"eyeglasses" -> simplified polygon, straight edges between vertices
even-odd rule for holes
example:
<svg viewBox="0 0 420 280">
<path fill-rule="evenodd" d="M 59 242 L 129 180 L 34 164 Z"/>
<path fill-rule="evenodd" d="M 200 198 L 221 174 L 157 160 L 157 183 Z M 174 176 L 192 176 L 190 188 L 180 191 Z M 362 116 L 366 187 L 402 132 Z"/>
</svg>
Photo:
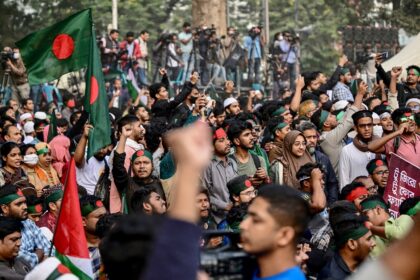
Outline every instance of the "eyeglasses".
<svg viewBox="0 0 420 280">
<path fill-rule="evenodd" d="M 404 117 L 402 117 L 400 119 L 400 123 L 408 122 L 410 120 L 414 121 L 414 116 L 412 115 Z"/>
<path fill-rule="evenodd" d="M 307 143 L 305 142 L 296 142 L 292 145 L 297 146 L 301 146 L 306 147 Z"/>
<path fill-rule="evenodd" d="M 385 175 L 389 174 L 389 170 L 381 170 L 383 171 L 374 172 L 373 174 L 382 176 Z"/>
</svg>

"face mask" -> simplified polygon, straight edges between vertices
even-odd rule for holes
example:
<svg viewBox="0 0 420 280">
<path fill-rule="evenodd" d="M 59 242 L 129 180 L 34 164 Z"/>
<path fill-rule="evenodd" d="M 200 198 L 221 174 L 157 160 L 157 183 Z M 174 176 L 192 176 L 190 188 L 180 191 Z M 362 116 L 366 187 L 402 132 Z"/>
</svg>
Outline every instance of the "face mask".
<svg viewBox="0 0 420 280">
<path fill-rule="evenodd" d="M 72 99 L 67 102 L 67 106 L 70 108 L 74 108 L 75 106 L 75 101 Z"/>
<path fill-rule="evenodd" d="M 373 128 L 373 134 L 379 137 L 382 137 L 383 131 L 383 130 L 382 126 L 375 125 Z"/>
<path fill-rule="evenodd" d="M 19 59 L 20 58 L 20 54 L 18 53 L 14 53 L 13 56 L 15 60 Z"/>
<path fill-rule="evenodd" d="M 37 155 L 35 154 L 31 154 L 29 155 L 25 155 L 23 159 L 23 162 L 26 164 L 31 165 L 35 165 L 37 164 L 39 159 Z"/>
</svg>

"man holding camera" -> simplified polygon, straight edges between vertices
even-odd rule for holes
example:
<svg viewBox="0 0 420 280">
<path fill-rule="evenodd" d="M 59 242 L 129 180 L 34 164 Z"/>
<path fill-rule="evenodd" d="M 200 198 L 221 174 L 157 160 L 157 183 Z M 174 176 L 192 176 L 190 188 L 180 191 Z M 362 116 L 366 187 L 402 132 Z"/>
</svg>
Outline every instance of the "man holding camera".
<svg viewBox="0 0 420 280">
<path fill-rule="evenodd" d="M 191 30 L 191 25 L 188 21 L 183 24 L 183 30 L 180 34 L 179 32 L 178 38 L 181 44 L 180 43 L 180 47 L 182 54 L 182 61 L 184 66 L 184 70 L 183 74 L 182 79 L 181 81 L 185 81 L 186 78 L 190 76 L 195 64 L 194 59 L 194 58 L 191 54 L 191 53 L 193 49 L 193 36 Z"/>
<path fill-rule="evenodd" d="M 21 100 L 29 98 L 30 91 L 30 87 L 28 81 L 28 77 L 26 71 L 26 69 L 20 56 L 19 49 L 15 48 L 13 50 L 9 47 L 5 47 L 2 54 L 2 59 L 5 59 L 5 65 L 6 63 L 5 71 L 10 73 L 11 80 L 12 84 L 12 99 L 17 100 Z"/>
<path fill-rule="evenodd" d="M 280 41 L 280 47 L 281 51 L 285 54 L 282 60 L 284 66 L 287 70 L 287 71 L 289 78 L 290 83 L 290 87 L 293 91 L 295 89 L 296 71 L 296 65 L 298 58 L 297 40 L 292 36 L 291 32 L 287 31 L 286 30 L 283 34 L 284 39 Z"/>
<path fill-rule="evenodd" d="M 264 38 L 261 37 L 261 26 L 255 26 L 249 31 L 249 35 L 244 38 L 244 46 L 246 50 L 247 48 L 248 53 L 247 57 L 248 61 L 248 80 L 253 83 L 259 83 L 259 77 L 260 71 L 261 61 L 263 54 L 262 52 L 264 47 Z"/>
</svg>

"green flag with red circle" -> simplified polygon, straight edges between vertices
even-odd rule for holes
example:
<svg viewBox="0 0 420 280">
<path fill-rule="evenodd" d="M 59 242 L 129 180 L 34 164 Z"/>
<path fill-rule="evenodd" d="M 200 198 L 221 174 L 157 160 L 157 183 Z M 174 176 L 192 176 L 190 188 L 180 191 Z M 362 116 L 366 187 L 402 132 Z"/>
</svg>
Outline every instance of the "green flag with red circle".
<svg viewBox="0 0 420 280">
<path fill-rule="evenodd" d="M 95 30 L 92 24 L 92 37 L 89 48 L 90 52 L 86 75 L 86 90 L 84 104 L 84 108 L 89 114 L 89 122 L 93 125 L 93 129 L 90 131 L 88 144 L 87 157 L 88 159 L 101 149 L 104 148 L 111 143 L 111 131 L 108 107 L 108 100 L 105 87 L 105 83 L 101 65 L 99 49 L 95 39 Z"/>
<path fill-rule="evenodd" d="M 20 50 L 21 56 L 27 71 L 30 84 L 39 84 L 57 79 L 64 74 L 78 70 L 87 66 L 89 54 L 89 47 L 92 36 L 92 18 L 90 9 L 86 9 L 74 14 L 55 24 L 28 35 L 15 44 Z"/>
</svg>

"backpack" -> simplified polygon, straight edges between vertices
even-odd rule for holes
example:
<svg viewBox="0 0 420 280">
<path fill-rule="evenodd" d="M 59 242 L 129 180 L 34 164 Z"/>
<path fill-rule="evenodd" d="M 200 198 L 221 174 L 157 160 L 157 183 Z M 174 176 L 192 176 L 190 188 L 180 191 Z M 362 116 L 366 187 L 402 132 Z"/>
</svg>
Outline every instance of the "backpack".
<svg viewBox="0 0 420 280">
<path fill-rule="evenodd" d="M 282 163 L 278 160 L 276 158 L 270 165 L 268 172 L 269 177 L 272 178 L 273 183 L 279 184 L 283 184 L 284 167 Z"/>
<path fill-rule="evenodd" d="M 110 173 L 110 169 L 106 161 L 107 160 L 104 160 L 105 164 L 105 168 L 101 175 L 100 176 L 94 190 L 94 195 L 100 198 L 103 202 L 107 209 L 109 210 L 110 196 L 110 191 L 111 181 L 109 178 Z"/>
</svg>

